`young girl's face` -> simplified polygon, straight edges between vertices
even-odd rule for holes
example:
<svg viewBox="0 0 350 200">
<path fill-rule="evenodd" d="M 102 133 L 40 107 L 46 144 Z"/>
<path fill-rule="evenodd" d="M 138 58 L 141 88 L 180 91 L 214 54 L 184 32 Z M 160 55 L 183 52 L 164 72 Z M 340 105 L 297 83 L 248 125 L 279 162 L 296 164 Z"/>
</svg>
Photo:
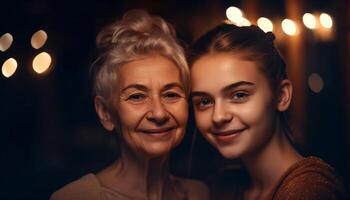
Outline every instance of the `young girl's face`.
<svg viewBox="0 0 350 200">
<path fill-rule="evenodd" d="M 274 97 L 268 82 L 267 78 L 258 68 L 257 63 L 241 59 L 238 55 L 234 55 L 227 53 L 218 53 L 205 55 L 196 60 L 191 68 L 192 88 L 192 99 L 194 107 L 196 123 L 199 130 L 210 143 L 219 150 L 222 155 L 227 158 L 232 159 L 258 152 L 267 144 L 275 133 L 276 120 L 277 111 Z"/>
</svg>

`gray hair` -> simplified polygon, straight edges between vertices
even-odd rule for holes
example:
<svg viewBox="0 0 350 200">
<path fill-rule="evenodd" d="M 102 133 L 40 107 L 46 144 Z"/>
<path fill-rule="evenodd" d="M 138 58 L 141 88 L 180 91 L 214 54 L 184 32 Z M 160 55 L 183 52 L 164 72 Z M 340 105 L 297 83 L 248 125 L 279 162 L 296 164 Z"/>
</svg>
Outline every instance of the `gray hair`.
<svg viewBox="0 0 350 200">
<path fill-rule="evenodd" d="M 124 14 L 121 20 L 116 21 L 108 26 L 102 29 L 97 36 L 96 43 L 99 50 L 99 55 L 93 64 L 91 70 L 93 81 L 93 91 L 95 96 L 98 95 L 108 99 L 112 93 L 114 88 L 114 84 L 117 80 L 118 76 L 118 69 L 126 63 L 139 59 L 150 54 L 159 54 L 169 59 L 176 64 L 180 72 L 181 81 L 186 92 L 189 95 L 190 87 L 189 70 L 185 55 L 184 50 L 176 39 L 176 34 L 172 26 L 160 17 L 150 15 L 146 12 L 142 10 L 132 10 Z"/>
</svg>

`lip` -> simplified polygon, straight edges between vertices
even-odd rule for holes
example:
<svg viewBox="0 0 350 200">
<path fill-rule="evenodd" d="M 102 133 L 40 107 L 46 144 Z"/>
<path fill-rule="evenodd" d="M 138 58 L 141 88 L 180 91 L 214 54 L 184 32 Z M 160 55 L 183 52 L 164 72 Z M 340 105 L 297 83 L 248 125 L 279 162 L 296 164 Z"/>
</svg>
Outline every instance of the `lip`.
<svg viewBox="0 0 350 200">
<path fill-rule="evenodd" d="M 247 129 L 248 128 L 242 128 L 238 129 L 235 129 L 223 131 L 213 131 L 212 133 L 215 137 L 217 139 L 221 141 L 230 141 L 234 138 L 238 137 L 241 133 Z"/>
<path fill-rule="evenodd" d="M 157 134 L 163 134 L 170 133 L 172 130 L 178 128 L 176 127 L 163 127 L 165 128 L 146 129 L 142 129 L 144 128 L 137 130 L 140 132 L 142 132 L 146 134 L 152 134 L 150 135 Z"/>
</svg>

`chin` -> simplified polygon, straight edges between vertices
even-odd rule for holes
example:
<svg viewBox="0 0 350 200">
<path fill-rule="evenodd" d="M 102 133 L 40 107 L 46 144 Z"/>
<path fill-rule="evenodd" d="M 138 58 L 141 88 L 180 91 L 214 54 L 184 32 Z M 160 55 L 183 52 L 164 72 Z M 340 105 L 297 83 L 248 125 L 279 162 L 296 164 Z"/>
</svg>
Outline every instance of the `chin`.
<svg viewBox="0 0 350 200">
<path fill-rule="evenodd" d="M 229 159 L 231 160 L 240 158 L 243 155 L 235 149 L 234 150 L 232 146 L 231 148 L 229 147 L 227 148 L 218 148 L 218 149 L 220 153 L 224 158 Z"/>
<path fill-rule="evenodd" d="M 147 147 L 144 151 L 145 155 L 150 158 L 160 157 L 169 155 L 171 151 L 174 147 L 173 145 L 166 145 L 156 144 L 152 144 L 148 146 Z"/>
</svg>

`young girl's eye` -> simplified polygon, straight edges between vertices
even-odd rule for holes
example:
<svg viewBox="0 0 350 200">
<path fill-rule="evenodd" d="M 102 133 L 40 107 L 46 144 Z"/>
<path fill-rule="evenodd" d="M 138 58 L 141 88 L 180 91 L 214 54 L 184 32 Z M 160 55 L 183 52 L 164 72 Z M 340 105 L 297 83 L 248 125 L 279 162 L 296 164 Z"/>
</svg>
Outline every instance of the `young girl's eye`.
<svg viewBox="0 0 350 200">
<path fill-rule="evenodd" d="M 232 95 L 231 99 L 235 102 L 242 103 L 240 102 L 245 102 L 249 96 L 250 95 L 246 92 L 240 91 L 241 92 L 236 92 Z"/>
<path fill-rule="evenodd" d="M 213 103 L 211 99 L 207 98 L 202 98 L 194 100 L 193 100 L 195 108 L 197 108 L 199 110 L 203 110 L 210 107 L 210 105 L 211 107 Z"/>
</svg>

